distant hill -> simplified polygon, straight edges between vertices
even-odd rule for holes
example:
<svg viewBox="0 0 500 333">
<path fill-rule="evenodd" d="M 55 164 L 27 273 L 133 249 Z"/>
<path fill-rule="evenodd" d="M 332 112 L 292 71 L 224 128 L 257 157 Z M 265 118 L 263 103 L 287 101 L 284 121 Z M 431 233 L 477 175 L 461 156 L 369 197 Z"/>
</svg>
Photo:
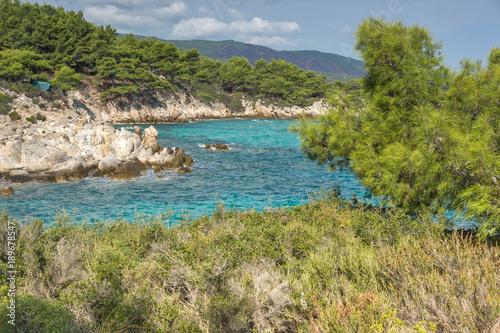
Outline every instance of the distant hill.
<svg viewBox="0 0 500 333">
<path fill-rule="evenodd" d="M 171 43 L 182 50 L 197 49 L 200 54 L 214 60 L 218 60 L 225 61 L 233 57 L 246 57 L 252 64 L 262 58 L 269 62 L 273 59 L 279 60 L 280 59 L 293 63 L 302 69 L 309 70 L 326 75 L 329 81 L 333 81 L 338 80 L 347 81 L 352 78 L 357 78 L 361 77 L 365 74 L 362 62 L 358 60 L 330 53 L 309 50 L 299 51 L 278 51 L 268 47 L 244 43 L 231 40 L 218 41 L 198 40 L 170 40 L 158 39 L 162 41 Z M 147 38 L 143 36 L 134 36 L 138 38 Z"/>
</svg>

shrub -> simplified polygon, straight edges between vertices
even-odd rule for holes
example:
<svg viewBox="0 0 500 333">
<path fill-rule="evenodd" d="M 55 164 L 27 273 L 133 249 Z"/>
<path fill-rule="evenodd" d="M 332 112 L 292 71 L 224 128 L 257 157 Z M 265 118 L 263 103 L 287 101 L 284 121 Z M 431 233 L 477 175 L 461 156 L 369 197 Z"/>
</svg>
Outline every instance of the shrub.
<svg viewBox="0 0 500 333">
<path fill-rule="evenodd" d="M 35 117 L 37 121 L 38 120 L 44 121 L 46 120 L 46 116 L 39 113 L 37 113 Z"/>
<path fill-rule="evenodd" d="M 22 294 L 17 297 L 15 305 L 16 305 L 17 314 L 15 322 L 17 331 L 22 332 L 43 332 L 62 333 L 81 332 L 75 323 L 72 314 L 55 301 L 47 299 L 38 299 L 31 295 L 27 294 Z M 0 313 L 1 320 L 0 323 L 0 333 L 8 333 L 13 332 L 13 326 L 7 322 L 7 304 L 8 299 L 1 302 Z"/>
<path fill-rule="evenodd" d="M 12 111 L 14 112 L 9 113 L 9 116 L 12 121 L 20 120 L 22 118 L 16 111 Z"/>
<path fill-rule="evenodd" d="M 26 120 L 31 123 L 36 123 L 36 119 L 32 116 L 28 117 L 26 117 Z"/>
</svg>

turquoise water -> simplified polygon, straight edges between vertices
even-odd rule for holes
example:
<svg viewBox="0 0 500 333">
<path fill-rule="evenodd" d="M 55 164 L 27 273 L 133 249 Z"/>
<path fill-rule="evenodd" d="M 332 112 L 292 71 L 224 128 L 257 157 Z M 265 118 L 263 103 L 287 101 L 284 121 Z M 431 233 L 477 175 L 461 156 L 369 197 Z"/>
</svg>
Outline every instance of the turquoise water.
<svg viewBox="0 0 500 333">
<path fill-rule="evenodd" d="M 119 216 L 130 221 L 134 220 L 136 212 L 155 216 L 173 209 L 175 222 L 184 212 L 194 218 L 211 212 L 219 200 L 229 207 L 261 210 L 266 207 L 293 206 L 306 202 L 310 193 L 321 188 L 328 189 L 339 185 L 344 197 L 351 197 L 355 192 L 359 197 L 365 193 L 364 189 L 350 172 L 328 172 L 326 168 L 306 159 L 299 148 L 300 144 L 296 134 L 287 132 L 293 122 L 289 120 L 253 120 L 202 121 L 190 123 L 154 125 L 159 133 L 158 139 L 161 146 L 181 147 L 195 160 L 191 174 L 165 173 L 165 178 L 160 178 L 150 170 L 145 176 L 128 181 L 115 181 L 104 178 L 87 178 L 77 182 L 48 184 L 27 183 L 14 186 L 15 196 L 0 198 L 0 203 L 11 217 L 20 220 L 40 218 L 49 223 L 54 220 L 55 212 L 66 211 L 77 221 L 112 220 Z M 206 151 L 203 146 L 215 142 L 227 143 L 231 151 Z M 143 130 L 150 125 L 139 125 Z M 119 126 L 131 130 L 131 126 Z"/>
</svg>

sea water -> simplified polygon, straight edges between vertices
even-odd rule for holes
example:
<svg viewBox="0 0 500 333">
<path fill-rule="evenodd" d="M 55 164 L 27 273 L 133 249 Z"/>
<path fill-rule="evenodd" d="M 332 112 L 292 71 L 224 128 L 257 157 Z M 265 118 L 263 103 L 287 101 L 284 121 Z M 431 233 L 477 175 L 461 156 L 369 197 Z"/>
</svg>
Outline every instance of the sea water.
<svg viewBox="0 0 500 333">
<path fill-rule="evenodd" d="M 296 133 L 290 133 L 291 120 L 238 119 L 232 120 L 199 121 L 188 123 L 154 125 L 159 134 L 158 140 L 161 146 L 180 147 L 195 160 L 190 174 L 182 174 L 166 171 L 157 175 L 151 170 L 141 177 L 126 181 L 117 181 L 106 178 L 87 178 L 76 182 L 46 184 L 38 183 L 14 184 L 15 196 L 0 197 L 0 204 L 11 218 L 22 221 L 41 218 L 49 224 L 55 220 L 55 214 L 64 210 L 72 216 L 73 221 L 108 221 L 119 217 L 132 222 L 137 213 L 155 216 L 172 211 L 171 221 L 175 222 L 184 215 L 194 218 L 211 213 L 219 202 L 230 208 L 262 210 L 267 207 L 295 206 L 305 203 L 312 192 L 339 186 L 343 196 L 349 198 L 355 193 L 360 197 L 367 193 L 353 174 L 347 171 L 329 172 L 325 166 L 318 166 L 316 162 L 306 159 Z M 205 145 L 220 142 L 228 145 L 230 151 L 213 151 L 204 149 Z M 133 125 L 118 125 L 129 130 L 133 131 Z M 150 124 L 139 124 L 142 131 Z"/>
</svg>

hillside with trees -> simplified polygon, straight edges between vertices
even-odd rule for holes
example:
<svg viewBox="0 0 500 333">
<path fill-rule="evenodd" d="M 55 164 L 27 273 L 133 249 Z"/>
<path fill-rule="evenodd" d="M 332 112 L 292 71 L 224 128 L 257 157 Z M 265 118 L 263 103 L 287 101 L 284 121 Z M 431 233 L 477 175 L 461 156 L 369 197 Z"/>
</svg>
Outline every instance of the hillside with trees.
<svg viewBox="0 0 500 333">
<path fill-rule="evenodd" d="M 197 40 L 163 40 L 175 45 L 179 48 L 185 50 L 195 48 L 199 51 L 201 55 L 206 56 L 214 60 L 226 61 L 233 57 L 243 57 L 253 63 L 260 59 L 264 59 L 269 62 L 273 59 L 278 60 L 282 60 L 293 63 L 303 70 L 310 70 L 326 76 L 328 80 L 332 81 L 341 80 L 345 82 L 351 79 L 359 78 L 365 75 L 364 67 L 361 61 L 355 59 L 334 54 L 308 50 L 298 51 L 279 51 L 263 46 L 239 42 L 231 40 L 219 41 Z"/>
<path fill-rule="evenodd" d="M 7 87 L 35 80 L 50 81 L 53 89 L 62 92 L 77 88 L 84 81 L 99 89 L 102 102 L 121 96 L 147 93 L 151 91 L 165 91 L 182 90 L 194 96 L 212 100 L 216 99 L 227 100 L 227 95 L 244 94 L 250 98 L 265 99 L 279 104 L 305 106 L 325 97 L 331 87 L 326 78 L 311 71 L 303 71 L 293 64 L 280 60 L 250 62 L 244 58 L 234 57 L 223 63 L 203 56 L 195 49 L 183 51 L 172 44 L 153 39 L 137 39 L 131 34 L 118 39 L 115 28 L 98 26 L 84 20 L 83 14 L 46 5 L 23 3 L 17 0 L 1 0 L 0 5 L 0 78 Z"/>
</svg>

